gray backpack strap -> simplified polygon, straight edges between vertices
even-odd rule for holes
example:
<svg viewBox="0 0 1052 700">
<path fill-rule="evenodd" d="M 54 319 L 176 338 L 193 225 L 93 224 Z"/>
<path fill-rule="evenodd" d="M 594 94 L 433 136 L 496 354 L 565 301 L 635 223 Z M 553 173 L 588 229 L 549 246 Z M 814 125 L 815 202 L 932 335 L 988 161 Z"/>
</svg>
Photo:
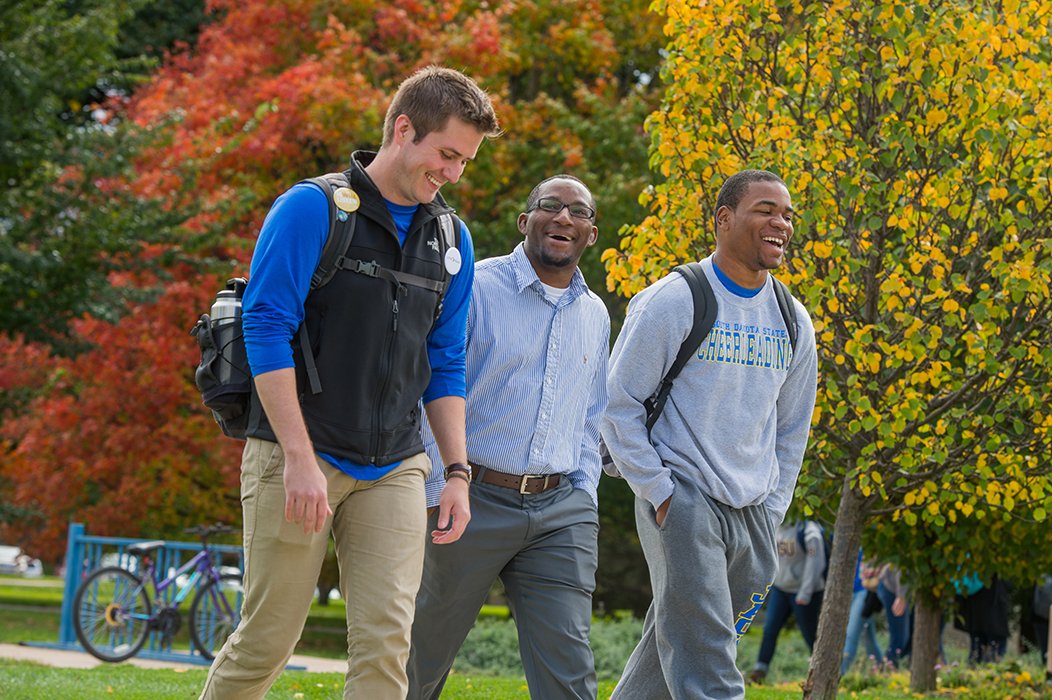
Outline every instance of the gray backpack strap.
<svg viewBox="0 0 1052 700">
<path fill-rule="evenodd" d="M 648 435 L 662 412 L 672 388 L 673 382 L 710 332 L 716 320 L 718 305 L 716 297 L 700 263 L 695 262 L 677 266 L 674 271 L 684 278 L 691 292 L 693 303 L 693 318 L 691 330 L 681 344 L 675 359 L 653 394 L 642 402 L 646 412 L 645 425 Z M 608 475 L 616 477 L 621 476 L 604 441 L 600 438 L 599 449 L 601 466 Z"/>
<path fill-rule="evenodd" d="M 317 266 L 311 278 L 311 290 L 319 288 L 328 283 L 338 269 L 353 239 L 357 218 L 356 213 L 350 213 L 345 221 L 340 221 L 333 197 L 334 190 L 343 187 L 349 187 L 350 183 L 345 173 L 330 173 L 320 177 L 312 178 L 305 181 L 315 184 L 325 193 L 328 205 L 329 231 Z M 297 333 L 312 394 L 319 394 L 322 390 L 320 379 L 305 322 L 300 325 Z"/>
<path fill-rule="evenodd" d="M 435 312 L 435 320 L 440 316 L 444 305 L 445 293 L 452 276 L 445 267 L 445 254 L 451 247 L 459 250 L 460 236 L 460 228 L 459 221 L 450 213 L 445 213 L 439 216 L 439 222 L 443 243 L 443 287 Z"/>
<path fill-rule="evenodd" d="M 681 345 L 676 358 L 653 395 L 643 402 L 647 413 L 646 425 L 648 434 L 662 412 L 675 379 L 689 360 L 697 351 L 703 340 L 707 337 L 715 322 L 717 314 L 717 300 L 710 284 L 700 264 L 695 262 L 675 267 L 674 271 L 684 277 L 691 291 L 693 302 L 693 321 L 691 331 Z"/>
<path fill-rule="evenodd" d="M 454 228 L 452 213 L 446 213 L 439 216 L 439 224 L 446 249 L 457 247 L 457 238 Z"/>
<path fill-rule="evenodd" d="M 362 260 L 342 257 L 337 262 L 338 269 L 346 270 L 371 277 L 384 279 L 397 285 L 409 285 L 423 288 L 443 294 L 446 286 L 445 282 L 431 279 L 416 275 L 382 267 L 374 261 L 367 262 Z"/>
<path fill-rule="evenodd" d="M 771 274 L 775 294 L 781 314 L 786 325 L 791 346 L 794 352 L 796 348 L 798 333 L 797 319 L 795 306 L 792 295 L 783 283 Z"/>
<path fill-rule="evenodd" d="M 326 194 L 329 213 L 329 232 L 318 264 L 311 280 L 311 290 L 316 289 L 328 283 L 340 267 L 340 263 L 353 240 L 357 218 L 356 213 L 349 213 L 346 221 L 340 221 L 338 212 L 334 202 L 333 193 L 338 188 L 351 186 L 345 173 L 330 173 L 319 177 L 306 180 L 316 185 Z"/>
<path fill-rule="evenodd" d="M 407 285 L 419 287 L 436 292 L 440 295 L 439 310 L 451 277 L 444 264 L 444 258 L 450 247 L 458 247 L 459 242 L 458 229 L 454 224 L 452 213 L 444 213 L 437 218 L 440 230 L 443 277 L 441 281 L 383 267 L 374 261 L 368 261 L 340 256 L 335 261 L 335 269 L 346 270 L 371 277 L 384 279 L 397 285 Z M 436 311 L 436 318 L 440 312 Z"/>
</svg>

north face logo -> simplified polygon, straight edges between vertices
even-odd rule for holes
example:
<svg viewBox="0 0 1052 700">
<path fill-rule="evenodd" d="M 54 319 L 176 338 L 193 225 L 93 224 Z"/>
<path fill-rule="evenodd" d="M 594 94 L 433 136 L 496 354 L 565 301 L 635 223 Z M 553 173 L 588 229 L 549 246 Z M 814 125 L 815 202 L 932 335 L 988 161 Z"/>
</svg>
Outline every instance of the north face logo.
<svg viewBox="0 0 1052 700">
<path fill-rule="evenodd" d="M 437 238 L 433 238 L 426 244 L 433 249 L 436 253 L 439 252 L 440 248 L 439 242 Z"/>
</svg>

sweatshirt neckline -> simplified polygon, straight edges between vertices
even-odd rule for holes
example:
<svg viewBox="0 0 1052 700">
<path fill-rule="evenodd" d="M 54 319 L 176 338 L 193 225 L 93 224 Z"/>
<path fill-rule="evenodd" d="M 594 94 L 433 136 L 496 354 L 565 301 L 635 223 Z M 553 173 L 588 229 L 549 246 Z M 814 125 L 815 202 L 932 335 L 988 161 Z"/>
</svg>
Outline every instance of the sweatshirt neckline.
<svg viewBox="0 0 1052 700">
<path fill-rule="evenodd" d="M 718 280 L 722 283 L 726 290 L 738 297 L 749 299 L 756 297 L 763 290 L 767 283 L 765 279 L 763 284 L 756 288 L 750 288 L 739 285 L 721 270 L 712 258 L 710 261 L 713 269 Z"/>
</svg>

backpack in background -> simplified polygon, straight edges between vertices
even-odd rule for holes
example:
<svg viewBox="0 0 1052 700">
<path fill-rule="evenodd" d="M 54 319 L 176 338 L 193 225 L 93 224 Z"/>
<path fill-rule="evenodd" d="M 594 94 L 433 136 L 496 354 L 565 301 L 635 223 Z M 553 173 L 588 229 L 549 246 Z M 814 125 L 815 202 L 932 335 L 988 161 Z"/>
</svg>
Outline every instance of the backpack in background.
<svg viewBox="0 0 1052 700">
<path fill-rule="evenodd" d="M 827 579 L 832 547 L 832 541 L 833 533 L 827 533 L 826 528 L 820 523 L 813 521 L 819 528 L 824 553 L 825 561 L 821 575 L 823 580 Z M 797 525 L 796 532 L 796 539 L 801 551 L 806 552 L 807 548 L 805 541 L 805 531 L 806 521 L 802 521 Z"/>
</svg>

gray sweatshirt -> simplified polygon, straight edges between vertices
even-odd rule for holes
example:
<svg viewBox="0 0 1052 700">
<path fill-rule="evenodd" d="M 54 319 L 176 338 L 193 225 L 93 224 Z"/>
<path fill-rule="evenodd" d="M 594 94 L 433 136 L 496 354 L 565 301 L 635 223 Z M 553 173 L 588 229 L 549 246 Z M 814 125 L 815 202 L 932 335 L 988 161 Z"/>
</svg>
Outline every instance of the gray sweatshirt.
<svg viewBox="0 0 1052 700">
<path fill-rule="evenodd" d="M 648 439 L 643 401 L 653 393 L 674 360 L 693 323 L 693 301 L 687 281 L 672 273 L 632 298 L 625 323 L 612 352 L 608 383 L 610 399 L 601 432 L 616 466 L 637 495 L 657 507 L 673 493 L 672 471 L 680 478 L 697 482 L 708 496 L 735 509 L 763 503 L 771 512 L 775 523 L 781 523 L 789 506 L 806 445 L 816 396 L 817 366 L 814 329 L 806 309 L 795 299 L 798 330 L 797 346 L 793 354 L 770 279 L 756 296 L 744 299 L 727 289 L 712 270 L 711 257 L 701 261 L 717 299 L 719 310 L 713 329 L 675 381 L 668 400 Z"/>
<path fill-rule="evenodd" d="M 809 604 L 814 593 L 824 590 L 825 582 L 823 574 L 826 564 L 824 537 L 821 527 L 813 521 L 808 520 L 801 523 L 793 523 L 779 528 L 776 541 L 778 553 L 778 569 L 773 585 L 783 591 L 796 594 L 796 601 L 803 606 Z M 798 530 L 802 525 L 804 548 L 801 548 Z"/>
</svg>

